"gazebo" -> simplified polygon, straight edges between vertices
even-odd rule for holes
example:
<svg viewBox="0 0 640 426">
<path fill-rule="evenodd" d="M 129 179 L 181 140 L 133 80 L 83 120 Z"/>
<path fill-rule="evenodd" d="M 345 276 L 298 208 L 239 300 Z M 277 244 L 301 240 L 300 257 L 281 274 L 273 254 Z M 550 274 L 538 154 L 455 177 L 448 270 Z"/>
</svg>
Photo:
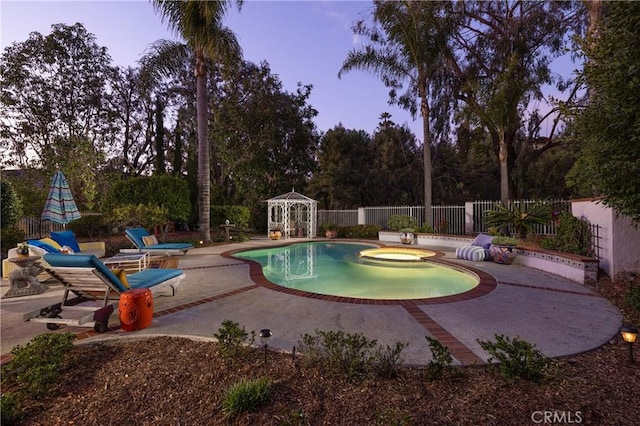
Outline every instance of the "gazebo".
<svg viewBox="0 0 640 426">
<path fill-rule="evenodd" d="M 314 238 L 316 234 L 317 201 L 292 190 L 292 191 L 272 198 L 267 200 L 268 206 L 268 231 L 277 230 L 281 230 L 283 238 L 300 237 Z"/>
</svg>

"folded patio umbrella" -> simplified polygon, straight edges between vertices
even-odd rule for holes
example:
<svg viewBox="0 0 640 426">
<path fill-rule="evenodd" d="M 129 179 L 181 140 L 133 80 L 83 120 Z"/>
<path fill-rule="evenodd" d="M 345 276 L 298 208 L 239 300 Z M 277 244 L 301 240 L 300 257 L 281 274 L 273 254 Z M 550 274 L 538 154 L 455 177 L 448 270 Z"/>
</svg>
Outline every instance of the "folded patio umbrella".
<svg viewBox="0 0 640 426">
<path fill-rule="evenodd" d="M 81 215 L 71 193 L 67 180 L 62 172 L 59 171 L 54 174 L 48 196 L 45 205 L 44 210 L 41 216 L 42 220 L 47 220 L 65 225 L 74 220 L 79 219 Z"/>
</svg>

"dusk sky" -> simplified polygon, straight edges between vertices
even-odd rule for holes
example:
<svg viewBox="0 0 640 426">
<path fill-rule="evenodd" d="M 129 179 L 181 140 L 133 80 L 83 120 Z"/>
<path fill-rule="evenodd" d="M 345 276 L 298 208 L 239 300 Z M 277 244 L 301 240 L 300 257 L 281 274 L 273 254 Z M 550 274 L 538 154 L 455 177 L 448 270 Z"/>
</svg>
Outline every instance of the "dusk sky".
<svg viewBox="0 0 640 426">
<path fill-rule="evenodd" d="M 387 103 L 388 91 L 380 80 L 364 71 L 351 71 L 338 80 L 337 74 L 349 50 L 359 46 L 359 41 L 351 30 L 352 23 L 367 14 L 372 6 L 372 1 L 272 1 L 248 0 L 239 13 L 232 7 L 224 22 L 236 34 L 243 49 L 245 59 L 255 63 L 268 62 L 272 72 L 280 77 L 285 90 L 294 92 L 298 82 L 314 85 L 309 102 L 319 113 L 315 121 L 319 131 L 326 131 L 341 123 L 347 128 L 373 132 L 378 126 L 380 113 L 390 112 L 393 121 L 399 124 L 407 123 L 418 139 L 423 140 L 419 117 L 414 121 L 409 113 Z M 27 40 L 29 33 L 35 31 L 45 35 L 50 33 L 52 24 L 61 23 L 72 25 L 79 21 L 97 38 L 98 45 L 107 47 L 115 65 L 134 66 L 149 45 L 159 39 L 178 39 L 161 20 L 148 0 L 109 1 L 92 0 L 78 1 L 10 1 L 2 0 L 0 4 L 1 47 Z"/>
</svg>

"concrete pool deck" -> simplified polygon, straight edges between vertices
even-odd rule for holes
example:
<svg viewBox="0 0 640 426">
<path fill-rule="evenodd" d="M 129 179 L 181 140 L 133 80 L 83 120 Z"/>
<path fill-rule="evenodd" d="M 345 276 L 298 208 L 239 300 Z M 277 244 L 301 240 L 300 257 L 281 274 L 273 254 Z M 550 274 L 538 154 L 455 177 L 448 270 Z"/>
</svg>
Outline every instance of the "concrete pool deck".
<svg viewBox="0 0 640 426">
<path fill-rule="evenodd" d="M 393 345 L 398 341 L 410 344 L 403 352 L 404 363 L 424 366 L 432 358 L 425 336 L 436 337 L 451 350 L 456 363 L 467 365 L 485 363 L 488 357 L 476 340 L 493 340 L 496 334 L 519 337 L 533 344 L 546 355 L 552 357 L 566 356 L 597 348 L 617 335 L 622 318 L 615 306 L 585 286 L 549 273 L 517 265 L 501 265 L 490 262 L 473 262 L 456 259 L 452 250 L 442 247 L 411 246 L 439 250 L 445 253 L 443 260 L 474 270 L 480 275 L 487 274 L 495 279 L 493 287 L 474 298 L 461 297 L 444 302 L 426 303 L 419 301 L 385 302 L 361 300 L 356 303 L 346 303 L 338 298 L 312 296 L 274 290 L 256 269 L 243 261 L 222 254 L 229 251 L 279 245 L 290 242 L 308 242 L 304 239 L 272 241 L 265 238 L 246 242 L 194 249 L 180 259 L 179 268 L 184 270 L 186 277 L 180 285 L 176 296 L 157 295 L 154 299 L 154 320 L 148 328 L 127 333 L 120 328 L 117 311 L 111 316 L 109 332 L 101 334 L 95 333 L 92 328 L 62 327 L 58 330 L 76 332 L 83 342 L 165 335 L 211 340 L 224 320 L 232 320 L 245 327 L 247 331 L 269 328 L 274 332 L 268 347 L 290 352 L 304 333 L 313 334 L 315 330 L 342 330 L 349 333 L 361 333 L 383 345 Z M 61 301 L 63 293 L 61 285 L 53 283 L 46 292 L 35 296 L 25 296 L 0 300 L 0 353 L 5 357 L 15 345 L 24 345 L 37 335 L 48 331 L 44 323 L 22 322 L 24 313 Z M 9 289 L 8 281 L 2 280 L 2 295 Z"/>
</svg>

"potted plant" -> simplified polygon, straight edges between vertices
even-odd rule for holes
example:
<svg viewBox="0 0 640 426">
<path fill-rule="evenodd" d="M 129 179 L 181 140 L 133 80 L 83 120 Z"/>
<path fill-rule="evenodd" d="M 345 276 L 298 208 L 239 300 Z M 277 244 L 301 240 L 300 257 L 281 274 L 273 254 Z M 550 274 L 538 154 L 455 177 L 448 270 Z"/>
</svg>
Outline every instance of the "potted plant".
<svg viewBox="0 0 640 426">
<path fill-rule="evenodd" d="M 404 228 L 400 229 L 401 234 L 402 233 L 400 237 L 400 241 L 404 244 L 412 244 L 414 240 L 414 228 Z"/>
<path fill-rule="evenodd" d="M 532 232 L 533 224 L 547 224 L 551 219 L 551 213 L 552 207 L 550 203 L 544 202 L 539 202 L 526 207 L 522 200 L 519 205 L 513 204 L 508 207 L 498 204 L 495 205 L 495 210 L 490 210 L 485 212 L 485 224 L 489 227 L 493 227 L 497 229 L 502 233 L 513 232 L 522 240 L 526 240 L 528 233 Z"/>
<path fill-rule="evenodd" d="M 270 239 L 275 240 L 279 240 L 282 236 L 282 231 L 280 227 L 275 227 L 270 230 L 269 235 Z"/>
<path fill-rule="evenodd" d="M 19 243 L 17 246 L 16 251 L 19 256 L 25 257 L 29 255 L 29 245 L 26 243 Z"/>
<path fill-rule="evenodd" d="M 507 236 L 497 236 L 494 237 L 490 246 L 489 251 L 494 262 L 501 264 L 505 264 L 509 265 L 512 264 L 517 255 L 517 251 L 516 247 L 519 242 L 519 240 L 515 238 Z"/>
<path fill-rule="evenodd" d="M 331 223 L 328 223 L 324 225 L 325 231 L 325 237 L 331 239 L 336 238 L 337 236 L 337 230 L 335 225 Z"/>
<path fill-rule="evenodd" d="M 388 218 L 387 225 L 389 229 L 400 233 L 400 241 L 404 244 L 412 244 L 414 240 L 414 232 L 417 225 L 415 218 L 407 215 L 393 215 Z"/>
</svg>

